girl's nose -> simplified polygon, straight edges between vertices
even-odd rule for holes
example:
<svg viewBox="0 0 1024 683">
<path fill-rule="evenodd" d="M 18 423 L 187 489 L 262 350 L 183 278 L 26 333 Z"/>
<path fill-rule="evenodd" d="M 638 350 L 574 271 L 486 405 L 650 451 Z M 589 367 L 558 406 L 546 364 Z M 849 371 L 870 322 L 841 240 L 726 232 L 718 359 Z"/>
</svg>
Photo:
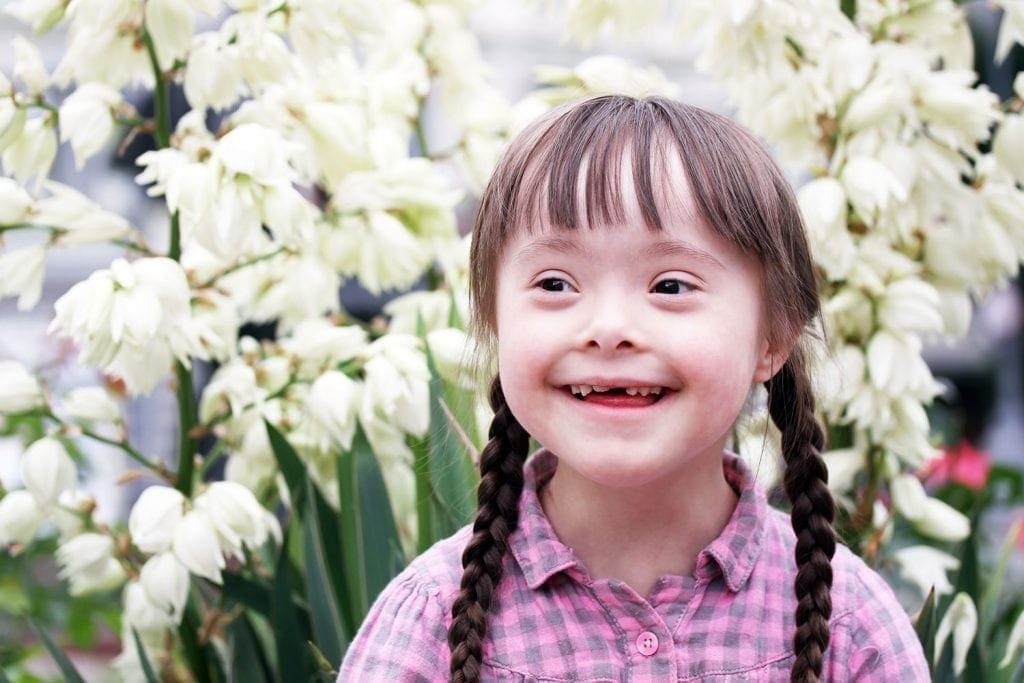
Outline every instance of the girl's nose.
<svg viewBox="0 0 1024 683">
<path fill-rule="evenodd" d="M 634 349 L 641 345 L 641 335 L 636 325 L 635 313 L 626 302 L 618 300 L 603 302 L 589 311 L 589 318 L 584 328 L 583 340 L 585 348 L 607 352 Z"/>
</svg>

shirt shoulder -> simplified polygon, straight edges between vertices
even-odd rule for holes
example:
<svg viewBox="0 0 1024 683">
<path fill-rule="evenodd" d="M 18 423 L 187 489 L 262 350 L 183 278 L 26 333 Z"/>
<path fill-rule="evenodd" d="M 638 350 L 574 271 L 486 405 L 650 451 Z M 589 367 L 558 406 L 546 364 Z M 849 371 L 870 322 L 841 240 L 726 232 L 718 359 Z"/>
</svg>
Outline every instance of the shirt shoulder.
<svg viewBox="0 0 1024 683">
<path fill-rule="evenodd" d="M 448 674 L 449 658 L 447 635 L 451 597 L 457 590 L 461 576 L 461 553 L 469 536 L 469 527 L 465 527 L 449 538 L 440 541 L 419 556 L 388 584 L 374 602 L 345 654 L 338 677 L 338 682 L 378 680 L 409 682 L 445 680 Z"/>
</svg>

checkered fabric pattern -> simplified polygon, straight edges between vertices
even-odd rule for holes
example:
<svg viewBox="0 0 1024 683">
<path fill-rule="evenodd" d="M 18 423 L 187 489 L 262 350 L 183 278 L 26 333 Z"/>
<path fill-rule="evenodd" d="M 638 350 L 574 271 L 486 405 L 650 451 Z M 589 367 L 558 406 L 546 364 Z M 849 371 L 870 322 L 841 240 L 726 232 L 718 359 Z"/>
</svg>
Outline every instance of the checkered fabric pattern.
<svg viewBox="0 0 1024 683">
<path fill-rule="evenodd" d="M 788 517 L 770 507 L 742 459 L 727 453 L 724 460 L 725 476 L 739 496 L 739 502 L 723 533 L 700 553 L 693 577 L 663 576 L 645 598 L 619 580 L 592 580 L 572 550 L 559 541 L 541 507 L 537 493 L 555 471 L 557 458 L 543 450 L 528 460 L 519 529 L 512 535 L 503 577 L 489 612 L 481 678 L 488 681 L 788 681 L 794 625 L 794 537 Z M 431 548 L 394 579 L 377 600 L 349 648 L 338 681 L 448 681 L 449 652 L 446 639 L 451 607 L 461 576 L 461 554 L 470 532 L 467 527 Z M 887 584 L 843 545 L 835 554 L 831 638 L 823 673 L 826 681 L 898 681 L 902 683 L 930 680 L 922 649 L 908 619 Z"/>
</svg>

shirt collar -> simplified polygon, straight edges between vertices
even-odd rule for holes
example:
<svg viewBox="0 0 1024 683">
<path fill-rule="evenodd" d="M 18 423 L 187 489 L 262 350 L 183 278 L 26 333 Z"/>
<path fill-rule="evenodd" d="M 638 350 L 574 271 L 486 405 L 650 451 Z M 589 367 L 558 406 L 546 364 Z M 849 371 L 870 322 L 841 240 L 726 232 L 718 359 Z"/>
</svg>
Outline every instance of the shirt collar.
<svg viewBox="0 0 1024 683">
<path fill-rule="evenodd" d="M 721 572 L 728 590 L 738 592 L 747 581 L 762 550 L 768 503 L 745 461 L 728 451 L 723 457 L 723 469 L 726 480 L 737 493 L 738 502 L 729 521 L 721 534 L 698 555 L 695 573 L 697 579 L 710 578 Z M 539 588 L 554 575 L 578 567 L 579 560 L 573 551 L 558 539 L 540 503 L 539 491 L 550 479 L 557 467 L 557 457 L 545 448 L 532 455 L 525 465 L 523 491 L 519 505 L 519 525 L 509 540 L 510 548 L 531 590 Z"/>
</svg>

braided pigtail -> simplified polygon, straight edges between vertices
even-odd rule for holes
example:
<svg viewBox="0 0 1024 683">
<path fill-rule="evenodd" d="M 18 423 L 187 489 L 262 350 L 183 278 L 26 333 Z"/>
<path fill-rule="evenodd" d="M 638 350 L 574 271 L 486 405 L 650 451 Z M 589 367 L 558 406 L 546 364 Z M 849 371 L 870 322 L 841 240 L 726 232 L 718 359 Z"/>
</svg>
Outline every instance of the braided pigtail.
<svg viewBox="0 0 1024 683">
<path fill-rule="evenodd" d="M 827 485 L 827 470 L 821 455 L 824 444 L 824 434 L 814 415 L 814 400 L 802 355 L 797 347 L 777 374 L 767 382 L 770 415 L 782 433 L 782 450 L 785 463 L 784 487 L 792 506 L 791 519 L 796 538 L 795 556 L 797 567 L 795 591 L 798 602 L 793 646 L 796 657 L 791 672 L 791 682 L 815 682 L 820 679 L 824 654 L 830 639 L 829 619 L 832 609 L 830 591 L 833 577 L 831 563 L 835 550 L 835 534 L 833 529 L 834 503 Z"/>
<path fill-rule="evenodd" d="M 481 454 L 480 464 L 481 478 L 478 490 L 478 509 L 471 537 L 462 555 L 463 573 L 459 593 L 452 606 L 452 621 L 448 631 L 451 681 L 458 683 L 474 683 L 480 680 L 480 666 L 486 627 L 486 615 L 495 589 L 501 578 L 508 537 L 518 524 L 518 506 L 524 482 L 523 468 L 529 444 L 529 436 L 510 411 L 501 388 L 500 379 L 496 377 L 491 387 L 490 402 L 495 414 L 489 430 L 489 440 Z"/>
</svg>

